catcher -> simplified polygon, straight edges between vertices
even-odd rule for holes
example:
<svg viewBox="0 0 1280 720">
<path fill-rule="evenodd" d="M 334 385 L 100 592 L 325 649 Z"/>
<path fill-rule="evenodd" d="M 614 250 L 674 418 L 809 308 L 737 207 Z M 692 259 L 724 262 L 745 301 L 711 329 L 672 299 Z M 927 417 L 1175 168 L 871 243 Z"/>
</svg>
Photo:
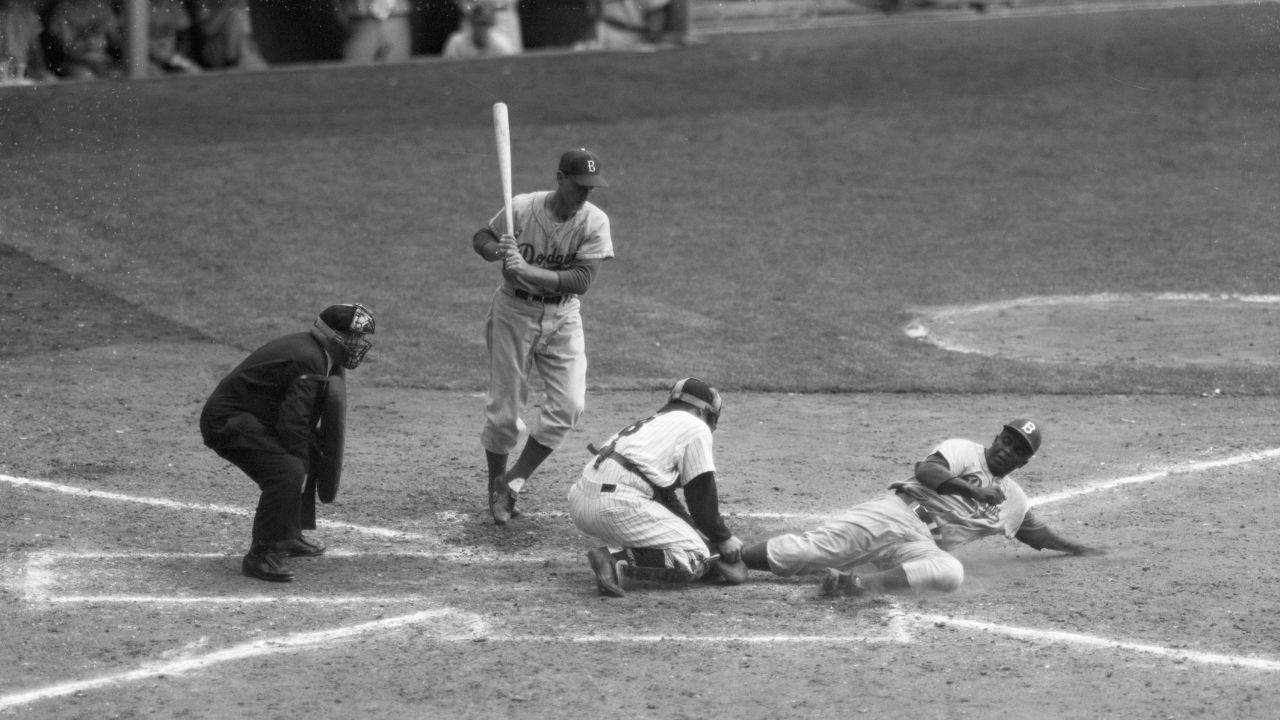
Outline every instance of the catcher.
<svg viewBox="0 0 1280 720">
<path fill-rule="evenodd" d="M 823 573 L 822 595 L 854 596 L 923 590 L 954 591 L 960 587 L 964 574 L 963 566 L 949 551 L 984 536 L 1005 535 L 1039 550 L 1046 549 L 1077 555 L 1097 555 L 1106 552 L 1061 537 L 1031 513 L 1026 493 L 1008 476 L 1028 462 L 1042 444 L 1042 431 L 1036 422 L 1018 418 L 1004 425 L 989 447 L 964 439 L 946 439 L 915 467 L 913 479 L 890 484 L 890 494 L 858 505 L 814 530 L 780 535 L 744 548 L 742 558 L 749 569 L 767 571 L 783 577 L 806 573 Z M 863 564 L 873 566 L 877 571 L 855 575 L 852 571 Z"/>
<path fill-rule="evenodd" d="M 288 556 L 319 556 L 325 547 L 302 536 L 302 527 L 314 528 L 314 501 L 319 470 L 328 473 L 319 490 L 322 502 L 334 499 L 342 447 L 342 419 L 333 415 L 333 408 L 345 408 L 344 370 L 358 368 L 371 346 L 375 325 L 373 315 L 361 304 L 332 305 L 321 313 L 310 330 L 281 337 L 258 348 L 222 379 L 206 402 L 199 419 L 203 443 L 247 474 L 262 490 L 253 522 L 251 547 L 242 562 L 242 572 L 248 577 L 275 582 L 291 582 L 295 576 L 283 559 Z M 309 517 L 304 520 L 304 502 L 309 497 Z M 317 447 L 329 452 L 321 459 L 316 457 Z"/>
<path fill-rule="evenodd" d="M 685 584 L 714 574 L 728 582 L 741 583 L 747 574 L 738 557 L 743 543 L 728 530 L 720 513 L 711 438 L 723 405 L 719 392 L 700 379 L 686 378 L 676 382 L 659 412 L 619 431 L 600 449 L 588 448 L 595 454 L 568 493 L 569 515 L 579 530 L 608 544 L 590 551 L 587 556 L 601 595 L 622 597 L 630 580 Z M 678 487 L 683 493 L 687 510 L 675 493 Z"/>
</svg>

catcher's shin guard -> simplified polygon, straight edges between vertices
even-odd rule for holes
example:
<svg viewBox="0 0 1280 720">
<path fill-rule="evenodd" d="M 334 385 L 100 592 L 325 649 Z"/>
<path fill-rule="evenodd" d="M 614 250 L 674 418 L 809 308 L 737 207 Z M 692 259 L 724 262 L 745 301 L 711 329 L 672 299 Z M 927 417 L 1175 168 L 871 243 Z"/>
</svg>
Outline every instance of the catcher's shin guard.
<svg viewBox="0 0 1280 720">
<path fill-rule="evenodd" d="M 692 582 L 698 577 L 687 570 L 678 568 L 639 566 L 629 563 L 619 563 L 617 571 L 629 581 L 634 582 L 657 582 L 671 584 L 687 584 Z"/>
</svg>

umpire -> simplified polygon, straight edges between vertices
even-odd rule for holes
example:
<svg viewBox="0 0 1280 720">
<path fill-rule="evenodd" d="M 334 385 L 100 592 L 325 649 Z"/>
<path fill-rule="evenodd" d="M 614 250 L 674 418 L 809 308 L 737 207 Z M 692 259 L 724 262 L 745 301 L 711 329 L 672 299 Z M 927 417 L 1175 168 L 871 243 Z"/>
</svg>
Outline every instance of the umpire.
<svg viewBox="0 0 1280 720">
<path fill-rule="evenodd" d="M 261 493 L 253 522 L 251 546 L 242 563 L 242 572 L 251 578 L 286 583 L 295 577 L 284 561 L 285 556 L 318 556 L 325 548 L 301 536 L 303 491 L 312 461 L 313 444 L 319 447 L 318 425 L 329 385 L 339 386 L 345 370 L 357 368 L 369 350 L 375 327 L 373 315 L 361 304 L 331 305 L 321 313 L 310 330 L 281 337 L 258 348 L 222 379 L 206 402 L 199 419 L 203 443 L 243 471 L 259 486 Z"/>
</svg>

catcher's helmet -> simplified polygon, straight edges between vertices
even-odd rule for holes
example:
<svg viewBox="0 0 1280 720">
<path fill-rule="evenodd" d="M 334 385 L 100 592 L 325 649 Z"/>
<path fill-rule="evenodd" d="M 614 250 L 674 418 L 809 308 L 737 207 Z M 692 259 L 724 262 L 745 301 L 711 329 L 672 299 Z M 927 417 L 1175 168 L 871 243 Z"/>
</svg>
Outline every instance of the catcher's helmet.
<svg viewBox="0 0 1280 720">
<path fill-rule="evenodd" d="M 348 369 L 356 369 L 374 343 L 365 336 L 375 333 L 375 321 L 370 311 L 359 303 L 332 305 L 321 312 L 316 324 L 322 331 L 326 329 L 332 332 L 333 337 L 346 349 L 346 356 L 343 361 L 343 366 Z"/>
<path fill-rule="evenodd" d="M 1042 438 L 1041 432 L 1038 424 L 1029 419 L 1023 418 L 1018 418 L 1006 423 L 1003 428 L 1011 430 L 1019 436 L 1029 445 L 1032 454 L 1038 451 L 1041 444 Z"/>
<path fill-rule="evenodd" d="M 678 401 L 686 403 L 698 409 L 712 431 L 716 429 L 722 406 L 722 399 L 718 391 L 700 379 L 691 377 L 679 380 L 673 387 L 669 395 L 668 402 Z"/>
</svg>

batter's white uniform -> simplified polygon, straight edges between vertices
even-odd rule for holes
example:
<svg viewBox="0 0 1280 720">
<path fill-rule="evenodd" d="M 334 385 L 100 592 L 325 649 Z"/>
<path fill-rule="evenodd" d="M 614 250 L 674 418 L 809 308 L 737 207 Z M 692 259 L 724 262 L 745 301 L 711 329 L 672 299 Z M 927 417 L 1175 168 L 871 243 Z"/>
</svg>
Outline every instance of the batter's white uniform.
<svg viewBox="0 0 1280 720">
<path fill-rule="evenodd" d="M 528 401 L 530 371 L 536 366 L 546 388 L 546 399 L 541 408 L 538 424 L 530 436 L 549 449 L 558 449 L 568 431 L 575 427 L 585 408 L 587 362 L 579 299 L 574 295 L 549 295 L 539 288 L 507 276 L 494 294 L 485 320 L 485 335 L 489 356 L 489 385 L 481 441 L 484 449 L 497 454 L 511 453 L 525 427 L 521 414 Z M 568 270 L 577 260 L 606 260 L 614 256 L 608 216 L 589 201 L 564 223 L 555 220 L 545 205 L 551 190 L 518 195 L 513 198 L 513 222 L 520 253 L 528 265 L 554 270 Z M 498 238 L 506 233 L 504 211 L 499 211 L 487 224 Z"/>
<path fill-rule="evenodd" d="M 951 438 L 937 446 L 933 452 L 945 458 L 954 476 L 981 487 L 1001 487 L 1007 499 L 998 506 L 984 505 L 958 495 L 940 495 L 914 479 L 890 484 L 891 493 L 856 506 L 809 532 L 777 536 L 767 541 L 767 555 L 772 571 L 781 576 L 821 572 L 830 567 L 851 572 L 856 566 L 869 564 L 882 571 L 902 565 L 912 588 L 949 591 L 958 588 L 963 580 L 963 566 L 948 551 L 984 536 L 1001 534 L 1012 539 L 1022 524 L 1029 508 L 1028 497 L 1012 479 L 994 477 L 987 466 L 984 445 L 968 440 Z M 913 502 L 923 507 L 932 521 L 928 525 L 912 507 Z"/>
<path fill-rule="evenodd" d="M 702 576 L 710 565 L 710 550 L 697 530 L 658 501 L 656 487 L 678 489 L 703 473 L 714 472 L 712 433 L 707 424 L 695 414 L 679 410 L 662 412 L 633 424 L 614 435 L 606 445 L 635 465 L 649 481 L 612 459 L 591 458 L 568 493 L 569 515 L 579 530 L 606 543 L 610 551 L 640 548 L 664 551 L 667 567 L 676 568 L 695 578 Z"/>
</svg>

